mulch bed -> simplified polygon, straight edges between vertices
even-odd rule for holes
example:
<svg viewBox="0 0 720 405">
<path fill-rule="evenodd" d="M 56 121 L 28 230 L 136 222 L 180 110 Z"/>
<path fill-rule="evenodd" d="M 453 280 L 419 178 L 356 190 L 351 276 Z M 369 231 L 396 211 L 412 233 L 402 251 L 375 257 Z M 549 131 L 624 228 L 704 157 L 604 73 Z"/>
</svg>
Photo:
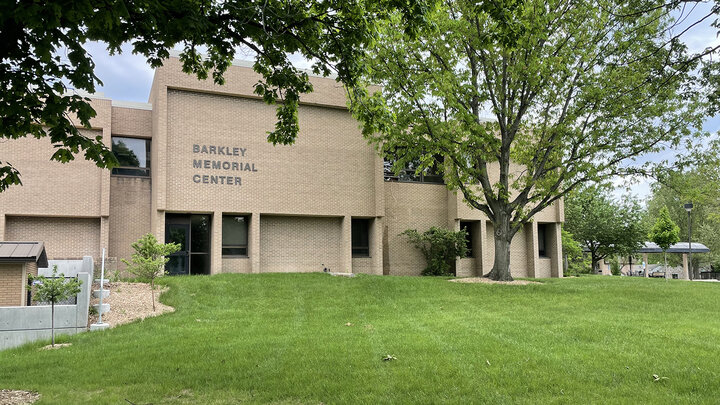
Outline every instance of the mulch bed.
<svg viewBox="0 0 720 405">
<path fill-rule="evenodd" d="M 35 392 L 24 391 L 18 390 L 12 390 L 0 389 L 0 405 L 10 405 L 31 404 L 35 402 L 40 399 L 40 394 Z"/>
<path fill-rule="evenodd" d="M 110 290 L 109 296 L 103 299 L 103 304 L 110 304 L 110 311 L 103 314 L 102 321 L 108 324 L 112 327 L 148 317 L 156 316 L 165 313 L 174 311 L 174 308 L 163 304 L 158 301 L 159 296 L 164 292 L 167 291 L 167 287 L 160 288 L 156 286 L 155 295 L 155 304 L 156 308 L 153 312 L 151 297 L 151 291 L 148 283 L 113 282 L 104 284 L 105 289 Z M 98 314 L 90 315 L 90 324 L 98 322 Z M 99 299 L 91 298 L 91 305 L 99 303 Z M 92 288 L 99 289 L 99 283 Z"/>
</svg>

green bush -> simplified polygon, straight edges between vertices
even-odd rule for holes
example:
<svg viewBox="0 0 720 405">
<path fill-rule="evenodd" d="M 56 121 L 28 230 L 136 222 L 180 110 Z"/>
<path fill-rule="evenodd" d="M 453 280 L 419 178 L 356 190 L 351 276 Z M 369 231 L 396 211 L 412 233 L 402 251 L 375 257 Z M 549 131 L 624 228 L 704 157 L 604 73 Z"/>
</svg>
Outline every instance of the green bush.
<svg viewBox="0 0 720 405">
<path fill-rule="evenodd" d="M 620 270 L 620 266 L 618 262 L 618 261 L 613 258 L 613 259 L 610 265 L 611 274 L 614 276 L 618 276 L 621 274 Z"/>
<path fill-rule="evenodd" d="M 467 235 L 465 230 L 455 232 L 444 228 L 436 227 L 431 227 L 429 230 L 421 234 L 416 229 L 409 229 L 400 234 L 407 236 L 410 242 L 421 251 L 426 260 L 427 265 L 421 274 L 425 276 L 448 276 L 454 274 L 454 266 L 456 257 L 464 257 L 467 253 L 467 248 L 466 239 Z"/>
</svg>

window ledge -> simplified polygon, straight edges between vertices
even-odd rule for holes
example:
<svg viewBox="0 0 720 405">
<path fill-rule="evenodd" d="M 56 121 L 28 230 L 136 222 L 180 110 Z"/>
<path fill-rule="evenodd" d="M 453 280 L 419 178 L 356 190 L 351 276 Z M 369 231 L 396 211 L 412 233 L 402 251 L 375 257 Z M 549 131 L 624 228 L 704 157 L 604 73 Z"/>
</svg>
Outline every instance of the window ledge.
<svg viewBox="0 0 720 405">
<path fill-rule="evenodd" d="M 250 257 L 247 255 L 223 255 L 222 258 L 225 259 L 247 259 Z"/>
</svg>

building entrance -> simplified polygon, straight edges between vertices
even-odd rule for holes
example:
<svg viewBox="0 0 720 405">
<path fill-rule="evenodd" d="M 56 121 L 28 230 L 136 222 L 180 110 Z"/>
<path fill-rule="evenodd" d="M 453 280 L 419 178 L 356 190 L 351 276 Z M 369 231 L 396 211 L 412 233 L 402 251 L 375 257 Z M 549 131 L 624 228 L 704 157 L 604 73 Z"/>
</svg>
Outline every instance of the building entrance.
<svg viewBox="0 0 720 405">
<path fill-rule="evenodd" d="M 165 243 L 178 243 L 181 247 L 179 251 L 169 256 L 169 260 L 165 267 L 169 275 L 210 274 L 210 226 L 211 222 L 210 215 L 192 214 L 166 214 Z"/>
</svg>

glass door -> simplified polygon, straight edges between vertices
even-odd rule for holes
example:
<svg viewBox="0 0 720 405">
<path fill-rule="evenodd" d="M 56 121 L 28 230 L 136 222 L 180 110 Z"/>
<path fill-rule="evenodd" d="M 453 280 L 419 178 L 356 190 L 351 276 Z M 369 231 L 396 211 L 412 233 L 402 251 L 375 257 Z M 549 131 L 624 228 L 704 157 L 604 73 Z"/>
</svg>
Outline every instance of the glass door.
<svg viewBox="0 0 720 405">
<path fill-rule="evenodd" d="M 169 275 L 185 275 L 189 274 L 189 243 L 190 224 L 167 223 L 166 226 L 166 238 L 165 243 L 177 243 L 181 245 L 181 247 L 179 251 L 168 256 L 169 260 L 166 265 L 166 270 Z"/>
</svg>

